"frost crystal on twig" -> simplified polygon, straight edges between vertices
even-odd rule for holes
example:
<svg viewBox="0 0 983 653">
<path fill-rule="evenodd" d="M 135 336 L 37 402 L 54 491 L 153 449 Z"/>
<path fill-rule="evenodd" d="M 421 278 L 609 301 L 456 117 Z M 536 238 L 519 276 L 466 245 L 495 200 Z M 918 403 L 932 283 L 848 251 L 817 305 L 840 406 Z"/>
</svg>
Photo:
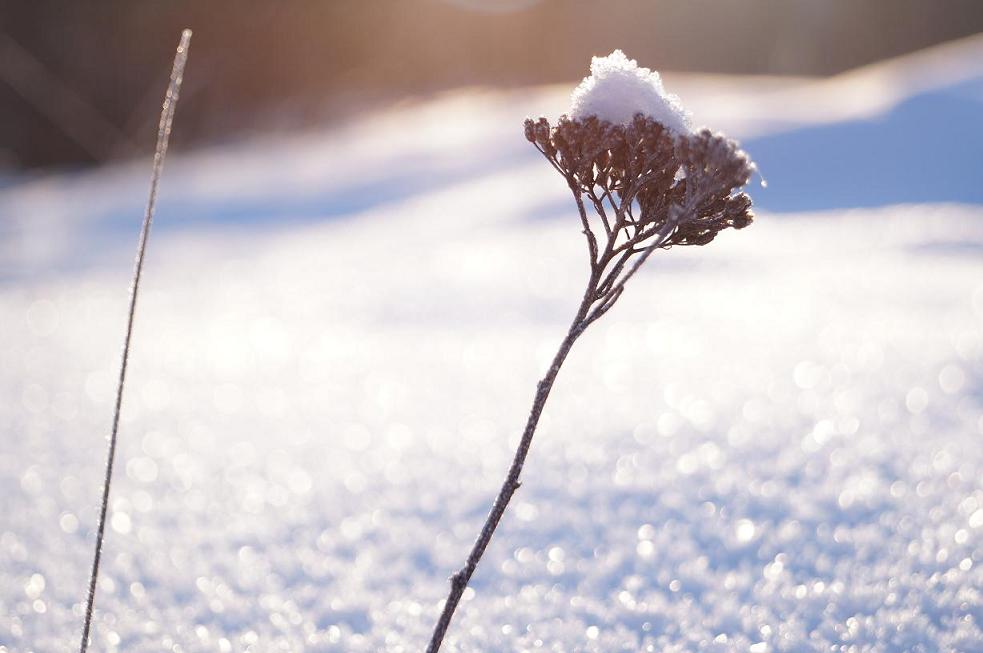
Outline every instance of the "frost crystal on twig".
<svg viewBox="0 0 983 653">
<path fill-rule="evenodd" d="M 678 245 L 706 245 L 724 228 L 741 229 L 752 222 L 751 198 L 742 191 L 755 167 L 734 142 L 707 130 L 691 133 L 677 101 L 666 95 L 657 74 L 640 68 L 618 51 L 605 60 L 594 59 L 591 76 L 574 92 L 575 117 L 562 117 L 554 127 L 544 118 L 525 121 L 525 136 L 566 180 L 576 202 L 589 254 L 589 278 L 581 304 L 544 378 L 539 382 L 525 429 L 503 485 L 463 567 L 451 577 L 451 589 L 427 649 L 428 653 L 438 651 L 460 599 L 520 482 L 520 477 L 538 422 L 557 375 L 573 345 L 586 328 L 610 310 L 623 293 L 626 283 L 654 251 Z M 601 110 L 606 116 L 581 114 L 591 107 Z M 631 119 L 620 121 L 625 110 Z"/>
</svg>

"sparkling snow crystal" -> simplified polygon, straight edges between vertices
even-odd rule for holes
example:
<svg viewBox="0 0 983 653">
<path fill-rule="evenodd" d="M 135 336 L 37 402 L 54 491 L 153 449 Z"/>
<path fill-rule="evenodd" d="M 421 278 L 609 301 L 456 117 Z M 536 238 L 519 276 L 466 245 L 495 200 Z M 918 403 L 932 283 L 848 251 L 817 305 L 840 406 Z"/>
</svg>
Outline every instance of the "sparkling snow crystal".
<svg viewBox="0 0 983 653">
<path fill-rule="evenodd" d="M 592 115 L 615 124 L 626 124 L 639 112 L 652 118 L 678 133 L 690 132 L 688 115 L 675 95 L 667 94 L 658 73 L 647 68 L 639 67 L 636 61 L 628 58 L 621 50 L 616 50 L 606 57 L 592 57 L 591 75 L 585 78 L 572 93 L 571 118 L 581 119 Z"/>
</svg>

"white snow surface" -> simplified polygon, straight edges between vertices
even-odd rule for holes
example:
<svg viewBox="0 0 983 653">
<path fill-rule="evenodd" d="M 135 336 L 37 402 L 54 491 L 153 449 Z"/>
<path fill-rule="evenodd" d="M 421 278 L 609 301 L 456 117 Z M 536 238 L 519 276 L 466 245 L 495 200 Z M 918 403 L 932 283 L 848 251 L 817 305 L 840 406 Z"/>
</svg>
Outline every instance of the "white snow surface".
<svg viewBox="0 0 983 653">
<path fill-rule="evenodd" d="M 569 115 L 577 120 L 592 116 L 616 124 L 628 124 L 639 112 L 661 123 L 673 131 L 681 134 L 690 132 L 689 118 L 678 97 L 665 91 L 662 80 L 658 72 L 639 66 L 635 60 L 629 58 L 620 50 L 614 50 L 609 56 L 592 58 L 590 68 L 591 73 L 573 90 Z"/>
<path fill-rule="evenodd" d="M 586 277 L 586 248 L 566 185 L 521 137 L 521 118 L 562 105 L 562 91 L 463 92 L 321 133 L 170 157 L 167 166 L 139 304 L 93 635 L 92 651 L 420 651 L 508 466 L 539 379 L 577 306 Z M 443 651 L 980 652 L 983 636 L 983 207 L 942 203 L 770 215 L 703 248 L 679 248 L 652 256 L 615 308 L 577 342 L 552 392 L 519 489 L 454 620 Z M 92 547 L 131 262 L 149 168 L 139 165 L 39 180 L 0 190 L 0 653 L 62 651 L 76 647 Z M 718 112 L 719 80 L 688 78 L 687 97 Z M 744 108 L 776 80 L 726 86 Z M 731 136 L 787 123 L 742 113 Z"/>
</svg>

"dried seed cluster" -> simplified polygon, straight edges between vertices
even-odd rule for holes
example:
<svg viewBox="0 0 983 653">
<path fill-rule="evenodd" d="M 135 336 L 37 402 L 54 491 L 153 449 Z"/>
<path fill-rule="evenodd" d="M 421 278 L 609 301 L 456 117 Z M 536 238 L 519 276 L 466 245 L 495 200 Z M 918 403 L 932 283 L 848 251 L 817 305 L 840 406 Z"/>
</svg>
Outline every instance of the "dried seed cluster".
<svg viewBox="0 0 983 653">
<path fill-rule="evenodd" d="M 561 118 L 553 128 L 545 118 L 525 121 L 525 135 L 567 180 L 575 194 L 585 197 L 594 205 L 609 235 L 633 241 L 633 245 L 646 244 L 652 236 L 661 235 L 659 247 L 667 248 L 673 245 L 706 245 L 724 228 L 742 229 L 752 221 L 751 198 L 739 190 L 747 184 L 754 170 L 753 164 L 735 142 L 706 130 L 693 134 L 678 135 L 653 119 L 639 114 L 628 125 L 617 125 L 591 117 L 584 119 Z"/>
</svg>

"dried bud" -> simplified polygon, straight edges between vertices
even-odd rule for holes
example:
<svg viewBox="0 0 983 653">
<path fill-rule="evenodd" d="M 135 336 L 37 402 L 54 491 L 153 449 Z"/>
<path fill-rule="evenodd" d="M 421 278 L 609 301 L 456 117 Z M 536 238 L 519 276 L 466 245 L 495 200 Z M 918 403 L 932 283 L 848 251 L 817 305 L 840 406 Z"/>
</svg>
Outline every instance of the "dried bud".
<svg viewBox="0 0 983 653">
<path fill-rule="evenodd" d="M 524 126 L 525 136 L 528 141 L 535 144 L 534 122 L 528 117 L 524 122 Z"/>
</svg>

